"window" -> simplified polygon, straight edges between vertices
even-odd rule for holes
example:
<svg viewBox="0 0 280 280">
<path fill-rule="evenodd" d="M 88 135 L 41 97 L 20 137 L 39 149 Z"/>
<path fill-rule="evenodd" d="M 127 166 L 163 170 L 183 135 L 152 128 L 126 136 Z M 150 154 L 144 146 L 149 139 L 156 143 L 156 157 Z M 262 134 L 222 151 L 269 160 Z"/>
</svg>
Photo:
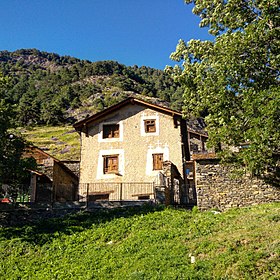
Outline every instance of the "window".
<svg viewBox="0 0 280 280">
<path fill-rule="evenodd" d="M 141 136 L 148 136 L 146 137 L 154 136 L 158 136 L 159 134 L 160 127 L 159 122 L 159 115 L 153 115 L 149 116 L 144 114 L 141 116 L 140 129 Z"/>
<path fill-rule="evenodd" d="M 105 124 L 107 125 L 103 125 L 103 139 L 110 138 L 119 138 L 119 124 Z"/>
<path fill-rule="evenodd" d="M 124 174 L 124 149 L 111 149 L 106 150 L 99 149 L 97 168 L 96 177 L 97 180 L 102 179 L 114 179 L 118 176 L 123 176 Z"/>
<path fill-rule="evenodd" d="M 150 119 L 148 120 L 144 120 L 145 132 L 147 133 L 151 133 L 156 132 L 156 120 L 154 119 Z"/>
<path fill-rule="evenodd" d="M 102 122 L 99 123 L 98 130 L 98 142 L 119 142 L 123 141 L 123 121 L 109 121 L 109 123 L 106 119 L 106 121 Z"/>
<path fill-rule="evenodd" d="M 163 166 L 163 154 L 161 153 L 157 153 L 159 154 L 153 154 L 153 170 L 162 170 Z"/>
<path fill-rule="evenodd" d="M 114 173 L 114 174 L 119 172 L 119 160 L 118 155 L 107 155 L 103 156 L 103 173 L 106 174 L 110 174 Z"/>
</svg>

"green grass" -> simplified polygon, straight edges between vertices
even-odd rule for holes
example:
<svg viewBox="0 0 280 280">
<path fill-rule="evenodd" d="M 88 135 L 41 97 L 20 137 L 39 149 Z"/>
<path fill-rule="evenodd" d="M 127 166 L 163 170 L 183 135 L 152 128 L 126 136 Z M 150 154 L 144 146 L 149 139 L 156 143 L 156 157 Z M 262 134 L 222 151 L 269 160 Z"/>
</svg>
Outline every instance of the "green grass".
<svg viewBox="0 0 280 280">
<path fill-rule="evenodd" d="M 83 212 L 60 219 L 50 219 L 36 224 L 19 227 L 2 228 L 0 232 L 0 279 L 161 279 L 279 279 L 280 271 L 280 242 L 279 238 L 280 226 L 280 203 L 274 203 L 249 208 L 235 209 L 219 214 L 210 211 L 202 212 L 168 208 L 159 208 L 155 209 L 150 207 L 123 209 L 105 210 L 92 213 Z M 191 264 L 191 256 L 195 257 L 195 262 Z"/>
<path fill-rule="evenodd" d="M 43 126 L 41 127 L 35 127 L 28 129 L 19 129 L 22 134 L 26 139 L 26 140 L 30 142 L 34 145 L 40 148 L 43 148 L 46 152 L 60 160 L 79 160 L 80 154 L 80 148 L 79 135 L 72 126 L 58 126 L 54 127 L 48 126 Z"/>
</svg>

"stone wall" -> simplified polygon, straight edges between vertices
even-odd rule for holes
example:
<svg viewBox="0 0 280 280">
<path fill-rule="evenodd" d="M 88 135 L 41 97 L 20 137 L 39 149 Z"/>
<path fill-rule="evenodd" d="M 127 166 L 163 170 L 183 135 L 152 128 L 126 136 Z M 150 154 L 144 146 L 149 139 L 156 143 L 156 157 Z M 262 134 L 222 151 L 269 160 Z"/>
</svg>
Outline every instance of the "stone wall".
<svg viewBox="0 0 280 280">
<path fill-rule="evenodd" d="M 60 161 L 69 169 L 78 177 L 79 177 L 80 167 L 80 161 Z"/>
<path fill-rule="evenodd" d="M 195 161 L 197 201 L 198 208 L 201 210 L 205 210 L 213 208 L 223 210 L 234 207 L 240 207 L 276 201 L 280 201 L 280 188 L 270 186 L 261 180 L 245 175 L 239 178 L 234 175 L 231 168 L 220 164 L 218 160 L 212 159 L 200 160 Z"/>
<path fill-rule="evenodd" d="M 73 201 L 77 200 L 78 190 L 78 177 L 76 176 L 60 162 L 55 162 L 53 169 L 53 180 L 54 196 L 54 200 L 57 201 L 62 202 L 69 201 Z"/>
<path fill-rule="evenodd" d="M 183 183 L 183 179 L 177 167 L 170 161 L 164 161 L 163 164 L 163 173 L 165 180 L 165 205 L 185 204 L 186 202 L 186 191 L 185 187 Z"/>
</svg>

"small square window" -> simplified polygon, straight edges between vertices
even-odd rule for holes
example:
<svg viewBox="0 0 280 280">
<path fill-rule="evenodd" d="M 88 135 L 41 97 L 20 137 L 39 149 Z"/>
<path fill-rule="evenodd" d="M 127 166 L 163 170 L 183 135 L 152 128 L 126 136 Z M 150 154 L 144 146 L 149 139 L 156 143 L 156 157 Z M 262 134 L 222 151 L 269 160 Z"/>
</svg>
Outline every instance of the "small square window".
<svg viewBox="0 0 280 280">
<path fill-rule="evenodd" d="M 107 125 L 103 125 L 103 139 L 110 138 L 119 138 L 119 124 L 105 124 Z"/>
<path fill-rule="evenodd" d="M 151 133 L 156 132 L 156 120 L 152 119 L 148 120 L 144 120 L 145 130 L 146 133 Z"/>
<path fill-rule="evenodd" d="M 163 154 L 161 153 L 157 154 L 153 154 L 153 170 L 162 170 L 163 168 Z"/>
<path fill-rule="evenodd" d="M 119 172 L 119 162 L 118 155 L 105 155 L 107 156 L 103 156 L 103 173 L 106 174 L 115 174 Z"/>
</svg>

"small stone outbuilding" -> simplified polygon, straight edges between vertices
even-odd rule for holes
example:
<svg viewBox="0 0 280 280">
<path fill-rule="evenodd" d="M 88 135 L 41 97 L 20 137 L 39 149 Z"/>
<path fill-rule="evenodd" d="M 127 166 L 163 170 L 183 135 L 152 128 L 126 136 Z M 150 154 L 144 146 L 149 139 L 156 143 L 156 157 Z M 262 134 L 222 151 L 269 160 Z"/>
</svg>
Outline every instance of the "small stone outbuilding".
<svg viewBox="0 0 280 280">
<path fill-rule="evenodd" d="M 39 148 L 33 146 L 27 148 L 24 154 L 24 157 L 33 157 L 36 161 L 38 170 L 31 171 L 31 201 L 36 202 L 45 202 L 58 201 L 62 202 L 67 201 L 73 201 L 77 200 L 78 182 L 78 176 L 73 172 L 64 164 L 60 161 Z"/>
</svg>

